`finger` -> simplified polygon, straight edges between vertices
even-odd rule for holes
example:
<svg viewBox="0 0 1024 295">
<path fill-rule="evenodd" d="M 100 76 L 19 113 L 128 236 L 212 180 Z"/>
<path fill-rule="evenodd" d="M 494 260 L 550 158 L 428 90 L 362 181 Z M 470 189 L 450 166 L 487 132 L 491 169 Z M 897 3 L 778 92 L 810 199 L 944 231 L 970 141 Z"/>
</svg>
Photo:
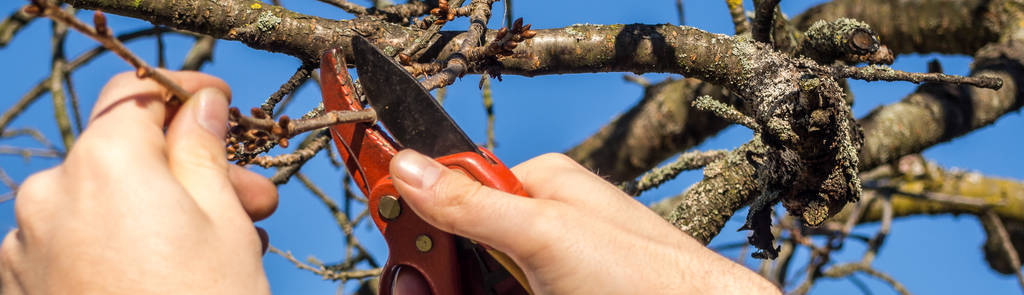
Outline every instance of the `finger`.
<svg viewBox="0 0 1024 295">
<path fill-rule="evenodd" d="M 2 286 L 4 294 L 26 294 L 17 275 L 26 273 L 26 266 L 23 260 L 25 256 L 24 250 L 24 246 L 21 241 L 19 229 L 14 229 L 6 233 L 0 246 L 0 282 Z"/>
<path fill-rule="evenodd" d="M 206 88 L 194 93 L 192 98 L 183 105 L 167 129 L 167 152 L 170 169 L 176 178 L 204 212 L 215 220 L 235 220 L 235 218 L 245 216 L 245 221 L 252 221 L 247 216 L 228 176 L 228 166 L 224 144 L 224 138 L 227 129 L 228 99 L 225 93 L 213 88 Z"/>
<path fill-rule="evenodd" d="M 550 217 L 553 209 L 548 206 L 557 204 L 513 195 L 484 186 L 461 173 L 448 169 L 432 159 L 411 150 L 405 150 L 398 153 L 391 161 L 390 168 L 396 189 L 417 214 L 429 223 L 442 230 L 482 242 L 514 256 L 518 254 L 536 252 L 538 247 L 544 247 L 554 239 L 554 233 L 562 232 L 560 223 Z"/>
<path fill-rule="evenodd" d="M 150 79 L 138 79 L 131 71 L 114 76 L 103 89 L 92 111 L 88 127 L 79 140 L 80 144 L 86 145 L 103 146 L 99 149 L 116 149 L 120 161 L 134 163 L 147 163 L 146 161 L 162 160 L 164 144 L 163 129 L 166 113 L 164 101 L 166 97 L 166 89 Z M 160 70 L 183 87 L 187 91 L 192 92 L 205 87 L 215 87 L 227 90 L 226 84 L 212 76 L 193 72 L 172 72 Z"/>
<path fill-rule="evenodd" d="M 261 246 L 261 250 L 262 256 L 266 254 L 269 248 L 269 235 L 266 231 L 266 230 L 261 227 L 256 226 L 258 227 L 255 227 L 257 235 L 258 235 L 260 240 Z"/>
<path fill-rule="evenodd" d="M 679 232 L 674 227 L 668 226 L 664 219 L 653 213 L 650 209 L 623 192 L 613 185 L 563 154 L 551 153 L 531 159 L 516 166 L 511 169 L 523 184 L 527 194 L 534 198 L 555 200 L 566 203 L 579 210 L 600 216 L 613 224 L 627 226 L 639 225 L 649 228 L 642 231 L 650 235 L 656 235 Z M 649 225 L 659 225 L 654 228 Z"/>
<path fill-rule="evenodd" d="M 278 203 L 278 193 L 275 186 L 266 177 L 239 166 L 229 165 L 228 175 L 234 189 L 245 211 L 253 221 L 258 221 L 267 218 L 275 211 Z"/>
</svg>

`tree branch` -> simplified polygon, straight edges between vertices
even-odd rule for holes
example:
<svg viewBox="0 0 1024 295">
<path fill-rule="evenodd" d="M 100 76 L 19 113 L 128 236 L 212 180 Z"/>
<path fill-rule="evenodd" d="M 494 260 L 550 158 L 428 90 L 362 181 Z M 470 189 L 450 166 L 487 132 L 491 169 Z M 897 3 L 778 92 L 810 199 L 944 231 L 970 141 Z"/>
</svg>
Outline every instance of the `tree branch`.
<svg viewBox="0 0 1024 295">
<path fill-rule="evenodd" d="M 1015 17 L 1002 11 L 1002 1 L 974 0 L 932 0 L 910 1 L 870 0 L 835 0 L 811 8 L 794 19 L 793 23 L 801 30 L 806 30 L 819 20 L 829 21 L 845 17 L 859 20 L 869 24 L 892 51 L 898 54 L 911 53 L 924 53 L 971 54 L 989 43 L 998 41 L 999 37 Z"/>
<path fill-rule="evenodd" d="M 711 113 L 694 109 L 691 104 L 696 97 L 708 95 L 717 100 L 730 105 L 742 105 L 739 98 L 718 86 L 695 79 L 673 80 L 671 79 L 645 87 L 643 99 L 625 113 L 613 120 L 583 142 L 565 153 L 578 162 L 613 182 L 620 182 L 635 178 L 679 151 L 688 150 L 729 126 L 729 122 L 717 117 Z"/>
</svg>

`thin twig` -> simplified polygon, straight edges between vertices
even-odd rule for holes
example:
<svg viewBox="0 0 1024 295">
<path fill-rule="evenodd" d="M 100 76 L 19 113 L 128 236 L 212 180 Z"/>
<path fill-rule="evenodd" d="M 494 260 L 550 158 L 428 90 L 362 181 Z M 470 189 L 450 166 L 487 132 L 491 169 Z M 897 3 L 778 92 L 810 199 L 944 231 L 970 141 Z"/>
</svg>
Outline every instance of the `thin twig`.
<svg viewBox="0 0 1024 295">
<path fill-rule="evenodd" d="M 886 195 L 884 196 L 880 196 L 882 203 L 882 220 L 881 225 L 878 231 L 872 239 L 868 241 L 868 248 L 865 252 L 860 263 L 868 267 L 873 261 L 889 233 L 891 228 L 893 217 L 893 209 L 890 195 Z"/>
<path fill-rule="evenodd" d="M 22 135 L 28 135 L 37 141 L 47 149 L 58 150 L 58 148 L 51 142 L 39 131 L 35 129 L 27 128 L 19 128 L 5 131 L 2 133 L 0 133 L 0 138 L 5 138 L 17 136 Z"/>
<path fill-rule="evenodd" d="M 871 65 L 864 67 L 849 67 L 843 66 L 834 68 L 835 75 L 840 78 L 850 78 L 868 81 L 907 81 L 915 83 L 929 82 L 938 83 L 942 83 L 965 84 L 983 88 L 987 88 L 996 90 L 1000 89 L 1003 83 L 1001 79 L 992 77 L 981 76 L 971 77 L 952 75 L 948 75 L 940 73 L 918 73 L 906 72 L 893 69 L 887 66 L 879 65 Z"/>
<path fill-rule="evenodd" d="M 487 120 L 487 127 L 486 125 L 487 135 L 486 148 L 492 150 L 495 148 L 495 139 L 494 124 L 495 120 L 492 93 L 490 85 L 491 85 L 488 75 L 481 75 L 481 80 L 482 100 Z"/>
<path fill-rule="evenodd" d="M 451 85 L 456 79 L 467 73 L 471 64 L 491 56 L 505 56 L 512 55 L 515 48 L 521 43 L 536 36 L 537 32 L 532 30 L 530 24 L 524 24 L 522 18 L 516 19 L 510 28 L 502 28 L 495 35 L 494 40 L 483 46 L 478 46 L 479 40 L 484 34 L 485 27 L 486 21 L 490 14 L 490 0 L 474 0 L 470 6 L 475 8 L 471 18 L 472 25 L 466 38 L 460 46 L 458 51 L 452 54 L 445 60 L 423 65 L 419 64 L 410 64 L 410 72 L 416 75 L 422 74 L 427 75 L 434 74 L 420 82 L 428 90 Z M 487 68 L 487 74 L 500 79 L 500 66 L 492 66 Z"/>
<path fill-rule="evenodd" d="M 726 0 L 727 6 L 728 6 L 731 18 L 734 25 L 736 35 L 741 35 L 750 31 L 750 26 L 744 9 L 742 0 Z"/>
<path fill-rule="evenodd" d="M 752 33 L 754 40 L 764 43 L 771 43 L 771 34 L 773 27 L 774 17 L 776 8 L 780 1 L 781 0 L 763 0 L 756 4 L 754 22 L 752 28 Z"/>
<path fill-rule="evenodd" d="M 310 271 L 321 276 L 324 280 L 341 281 L 345 281 L 353 279 L 361 279 L 375 276 L 379 276 L 382 270 L 381 268 L 377 268 L 366 270 L 361 270 L 341 272 L 337 272 L 327 269 L 322 266 L 315 268 L 300 261 L 293 256 L 290 251 L 285 252 L 271 245 L 268 245 L 268 251 L 276 254 L 290 261 L 300 269 Z"/>
<path fill-rule="evenodd" d="M 364 15 L 368 13 L 368 9 L 360 5 L 344 0 L 317 0 L 319 1 L 334 6 L 354 15 Z"/>
<path fill-rule="evenodd" d="M 203 35 L 196 37 L 196 40 L 186 55 L 186 56 L 180 69 L 190 71 L 197 71 L 207 62 L 212 60 L 212 54 L 216 43 L 216 39 L 210 36 Z"/>
<path fill-rule="evenodd" d="M 320 131 L 311 133 L 301 142 L 296 150 L 307 149 L 318 151 L 325 147 L 332 138 L 327 128 Z M 311 156 L 299 160 L 299 161 L 287 166 L 279 167 L 273 176 L 270 177 L 271 182 L 277 185 L 285 184 L 302 166 Z"/>
<path fill-rule="evenodd" d="M 53 103 L 54 117 L 64 145 L 64 150 L 70 151 L 75 141 L 75 136 L 72 130 L 65 93 L 63 88 L 65 73 L 63 70 L 66 59 L 64 52 L 64 46 L 66 38 L 67 26 L 55 19 L 52 24 L 51 58 L 52 62 L 49 87 Z M 73 15 L 76 10 L 69 6 L 67 11 L 61 12 Z"/>
<path fill-rule="evenodd" d="M 303 63 L 288 80 L 263 103 L 260 108 L 266 113 L 273 117 L 275 116 L 274 109 L 277 104 L 288 94 L 293 92 L 310 78 L 310 74 L 315 68 L 319 67 L 319 64 L 315 62 L 303 62 Z"/>
<path fill-rule="evenodd" d="M 166 68 L 166 51 L 165 44 L 162 32 L 158 32 L 155 37 L 156 41 L 157 53 L 158 60 L 157 67 L 162 68 Z"/>
<path fill-rule="evenodd" d="M 631 82 L 641 86 L 645 88 L 651 85 L 650 81 L 649 81 L 645 78 L 642 76 L 630 73 L 623 75 L 623 79 L 628 82 Z"/>
<path fill-rule="evenodd" d="M 443 105 L 443 103 L 446 97 L 447 93 L 447 87 L 439 87 L 441 88 L 437 88 L 437 91 L 435 97 L 439 104 Z"/>
<path fill-rule="evenodd" d="M 340 208 L 336 202 L 328 196 L 317 186 L 302 173 L 297 171 L 295 178 L 297 179 L 314 195 L 325 205 L 331 213 L 340 229 L 341 229 L 346 236 L 352 234 L 354 225 Z"/>
<path fill-rule="evenodd" d="M 644 191 L 655 188 L 667 181 L 673 179 L 683 171 L 697 169 L 707 165 L 712 162 L 722 158 L 727 154 L 727 151 L 721 150 L 714 150 L 710 151 L 693 151 L 685 153 L 679 156 L 674 162 L 662 167 L 657 168 L 646 173 L 637 180 L 632 180 L 619 185 L 619 188 L 628 194 L 635 196 Z"/>
<path fill-rule="evenodd" d="M 63 23 L 95 40 L 125 60 L 136 69 L 136 75 L 140 78 L 150 78 L 166 88 L 174 97 L 167 103 L 181 106 L 190 96 L 183 88 L 161 72 L 154 69 L 124 46 L 118 39 L 113 37 L 109 29 L 106 25 L 106 18 L 99 10 L 94 13 L 94 22 L 95 28 L 83 23 L 72 15 L 66 13 L 53 4 L 45 0 L 33 0 L 32 4 L 25 7 L 26 11 L 47 16 L 56 21 Z"/>
<path fill-rule="evenodd" d="M 252 108 L 252 117 L 242 115 L 237 108 L 229 108 L 229 123 L 231 127 L 228 139 L 228 151 L 232 154 L 254 150 L 265 147 L 268 143 L 275 142 L 284 147 L 288 146 L 290 138 L 302 133 L 342 123 L 372 122 L 376 120 L 376 112 L 372 109 L 353 111 L 331 111 L 315 117 L 293 120 L 286 116 L 281 116 L 276 122 L 259 108 Z"/>
<path fill-rule="evenodd" d="M 901 294 L 906 295 L 911 294 L 902 283 L 899 282 L 890 276 L 867 265 L 859 263 L 851 263 L 834 266 L 823 272 L 822 275 L 826 277 L 837 278 L 845 277 L 851 275 L 855 272 L 861 272 L 884 281 L 890 285 L 894 290 Z"/>
<path fill-rule="evenodd" d="M 0 48 L 5 47 L 16 34 L 19 31 L 27 25 L 34 17 L 19 9 L 13 12 L 0 23 Z"/>
<path fill-rule="evenodd" d="M 401 52 L 399 56 L 404 56 L 412 58 L 415 58 L 417 53 L 426 46 L 429 41 L 437 34 L 447 21 L 447 18 L 446 20 L 438 22 L 443 19 L 433 15 L 424 18 L 421 24 L 424 25 L 430 24 L 421 34 L 414 39 L 412 43 Z M 445 1 L 447 6 L 452 7 L 460 7 L 465 0 L 453 0 L 449 2 Z M 439 3 L 445 0 L 440 0 Z"/>
<path fill-rule="evenodd" d="M 1 166 L 0 168 L 0 183 L 2 183 L 12 190 L 13 191 L 17 191 L 19 186 L 18 183 L 11 178 Z"/>
<path fill-rule="evenodd" d="M 699 110 L 711 112 L 727 121 L 742 125 L 758 133 L 761 129 L 760 125 L 754 119 L 743 114 L 732 106 L 717 100 L 707 95 L 697 97 L 692 103 L 692 106 Z"/>
<path fill-rule="evenodd" d="M 9 154 L 20 155 L 27 158 L 30 157 L 51 157 L 55 158 L 63 156 L 63 153 L 57 150 L 51 149 L 30 148 L 26 148 L 7 146 L 0 146 L 0 154 Z"/>
<path fill-rule="evenodd" d="M 675 3 L 676 10 L 678 19 L 679 25 L 682 26 L 686 24 L 685 19 L 684 9 L 684 5 L 682 0 L 676 0 Z"/>
<path fill-rule="evenodd" d="M 293 102 L 297 92 L 306 84 L 300 85 L 297 89 L 289 93 L 284 98 L 275 108 L 272 114 L 277 115 L 284 113 L 285 109 Z"/>
<path fill-rule="evenodd" d="M 999 237 L 1001 245 L 1008 261 L 1013 269 L 1020 285 L 1023 290 L 1024 288 L 1024 274 L 1022 274 L 1021 268 L 1020 257 L 1011 241 L 1011 239 L 1002 221 L 995 212 L 991 210 L 987 210 L 983 217 L 989 224 L 993 225 L 995 232 Z"/>
<path fill-rule="evenodd" d="M 25 94 L 12 106 L 0 116 L 0 131 L 5 130 L 8 124 L 14 120 L 19 115 L 30 105 L 43 95 L 49 88 L 50 77 L 46 77 L 40 82 Z M 103 46 L 97 46 L 90 50 L 83 53 L 65 65 L 63 72 L 68 73 L 89 62 L 96 58 L 102 53 L 107 52 L 107 48 Z M 127 41 L 151 35 L 163 29 L 150 28 L 123 34 L 117 37 L 120 41 Z"/>
<path fill-rule="evenodd" d="M 855 275 L 851 275 L 846 277 L 847 281 L 848 280 L 856 287 L 862 292 L 862 294 L 868 295 L 872 295 L 873 294 L 869 288 L 864 281 L 863 281 L 856 276 Z"/>
<path fill-rule="evenodd" d="M 77 92 L 75 89 L 74 84 L 71 78 L 71 73 L 67 71 L 64 71 L 64 84 L 67 88 L 67 91 L 71 105 L 71 108 L 76 131 L 80 134 L 83 130 L 83 125 L 82 120 L 81 109 Z"/>
</svg>

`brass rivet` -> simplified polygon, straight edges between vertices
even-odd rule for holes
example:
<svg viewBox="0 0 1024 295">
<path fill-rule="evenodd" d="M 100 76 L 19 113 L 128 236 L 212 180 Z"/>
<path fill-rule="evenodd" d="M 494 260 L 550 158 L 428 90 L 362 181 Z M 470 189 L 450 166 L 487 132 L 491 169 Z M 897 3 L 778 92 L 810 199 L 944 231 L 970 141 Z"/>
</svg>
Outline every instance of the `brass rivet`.
<svg viewBox="0 0 1024 295">
<path fill-rule="evenodd" d="M 432 240 L 426 235 L 418 235 L 415 242 L 416 248 L 421 252 L 425 252 L 423 253 L 429 252 L 432 248 Z"/>
<path fill-rule="evenodd" d="M 401 212 L 401 206 L 398 200 L 395 196 L 389 195 L 384 195 L 380 200 L 378 206 L 378 212 L 383 219 L 388 220 L 393 220 L 399 216 Z"/>
</svg>

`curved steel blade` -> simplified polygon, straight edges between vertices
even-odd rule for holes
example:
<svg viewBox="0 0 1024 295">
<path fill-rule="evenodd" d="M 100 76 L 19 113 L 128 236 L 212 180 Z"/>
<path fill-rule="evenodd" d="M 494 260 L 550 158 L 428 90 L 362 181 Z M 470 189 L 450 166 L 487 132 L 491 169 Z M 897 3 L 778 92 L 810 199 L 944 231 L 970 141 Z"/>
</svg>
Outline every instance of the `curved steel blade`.
<svg viewBox="0 0 1024 295">
<path fill-rule="evenodd" d="M 424 87 L 400 65 L 359 35 L 352 39 L 356 68 L 363 91 L 372 107 L 376 109 L 379 120 L 397 142 L 407 148 L 411 148 L 427 156 L 436 157 L 467 151 L 478 152 L 477 147 L 454 122 Z"/>
</svg>

